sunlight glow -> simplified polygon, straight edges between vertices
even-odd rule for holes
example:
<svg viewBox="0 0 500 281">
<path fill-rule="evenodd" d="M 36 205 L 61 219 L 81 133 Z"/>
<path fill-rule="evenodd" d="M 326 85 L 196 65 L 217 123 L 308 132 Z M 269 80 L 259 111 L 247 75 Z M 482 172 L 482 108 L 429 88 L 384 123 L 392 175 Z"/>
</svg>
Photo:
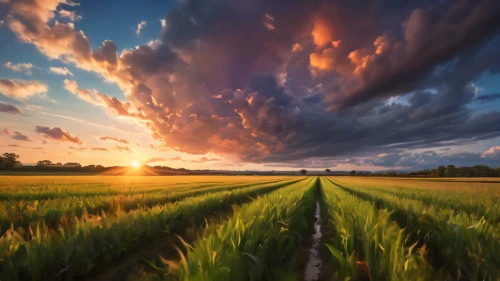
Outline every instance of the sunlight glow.
<svg viewBox="0 0 500 281">
<path fill-rule="evenodd" d="M 132 161 L 132 167 L 136 168 L 140 168 L 141 164 L 137 161 L 133 160 L 135 161 Z"/>
</svg>

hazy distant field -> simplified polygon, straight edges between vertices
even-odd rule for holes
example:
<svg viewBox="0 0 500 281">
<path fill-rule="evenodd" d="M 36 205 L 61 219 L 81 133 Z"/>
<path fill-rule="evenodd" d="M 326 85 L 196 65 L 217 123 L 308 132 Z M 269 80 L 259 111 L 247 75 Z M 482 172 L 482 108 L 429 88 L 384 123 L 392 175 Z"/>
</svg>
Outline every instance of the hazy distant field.
<svg viewBox="0 0 500 281">
<path fill-rule="evenodd" d="M 223 176 L 123 177 L 113 176 L 0 176 L 0 280 L 317 280 L 378 280 L 499 280 L 500 276 L 500 181 L 492 179 L 431 179 L 351 177 Z"/>
</svg>

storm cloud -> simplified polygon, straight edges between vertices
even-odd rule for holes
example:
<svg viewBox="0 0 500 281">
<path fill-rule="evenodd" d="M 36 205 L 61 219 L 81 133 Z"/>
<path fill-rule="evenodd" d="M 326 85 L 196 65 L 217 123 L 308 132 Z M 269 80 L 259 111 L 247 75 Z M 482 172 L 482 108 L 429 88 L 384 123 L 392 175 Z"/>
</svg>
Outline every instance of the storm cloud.
<svg viewBox="0 0 500 281">
<path fill-rule="evenodd" d="M 132 119 L 144 125 L 151 133 L 152 138 L 175 150 L 196 154 L 214 153 L 228 155 L 247 162 L 274 162 L 293 161 L 316 157 L 334 157 L 387 154 L 394 158 L 371 160 L 394 164 L 418 161 L 432 156 L 400 156 L 400 150 L 466 144 L 500 136 L 500 112 L 493 110 L 474 114 L 467 105 L 476 100 L 490 102 L 495 99 L 476 98 L 472 83 L 485 73 L 496 73 L 500 67 L 500 2 L 495 0 L 423 1 L 373 1 L 292 1 L 192 0 L 182 1 L 166 15 L 158 40 L 118 53 L 116 44 L 108 39 L 93 51 L 89 39 L 71 23 L 53 22 L 55 11 L 67 2 L 27 0 L 1 2 L 7 12 L 5 19 L 7 25 L 21 41 L 33 44 L 49 58 L 62 60 L 82 69 L 96 72 L 109 82 L 115 82 L 125 93 L 126 100 L 122 101 L 92 89 L 82 89 L 75 81 L 65 80 L 65 88 L 83 100 L 104 108 L 114 115 Z"/>
</svg>

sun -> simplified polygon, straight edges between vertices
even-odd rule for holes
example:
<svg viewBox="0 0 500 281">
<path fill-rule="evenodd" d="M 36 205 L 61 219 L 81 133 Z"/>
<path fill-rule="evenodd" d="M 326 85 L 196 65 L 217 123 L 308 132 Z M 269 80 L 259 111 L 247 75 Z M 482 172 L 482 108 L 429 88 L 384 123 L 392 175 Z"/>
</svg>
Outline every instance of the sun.
<svg viewBox="0 0 500 281">
<path fill-rule="evenodd" d="M 132 161 L 132 167 L 136 168 L 140 168 L 141 164 L 137 161 L 133 160 L 135 161 Z"/>
</svg>

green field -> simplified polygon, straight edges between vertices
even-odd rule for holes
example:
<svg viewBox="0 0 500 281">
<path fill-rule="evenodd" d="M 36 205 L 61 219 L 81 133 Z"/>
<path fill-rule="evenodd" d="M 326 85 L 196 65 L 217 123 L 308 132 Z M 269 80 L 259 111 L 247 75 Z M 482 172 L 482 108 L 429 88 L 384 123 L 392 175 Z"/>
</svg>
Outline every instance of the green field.
<svg viewBox="0 0 500 281">
<path fill-rule="evenodd" d="M 240 176 L 175 176 L 171 177 L 121 176 L 0 176 L 0 280 L 273 280 L 500 280 L 500 182 L 486 179 L 432 179 L 348 177 Z"/>
</svg>

